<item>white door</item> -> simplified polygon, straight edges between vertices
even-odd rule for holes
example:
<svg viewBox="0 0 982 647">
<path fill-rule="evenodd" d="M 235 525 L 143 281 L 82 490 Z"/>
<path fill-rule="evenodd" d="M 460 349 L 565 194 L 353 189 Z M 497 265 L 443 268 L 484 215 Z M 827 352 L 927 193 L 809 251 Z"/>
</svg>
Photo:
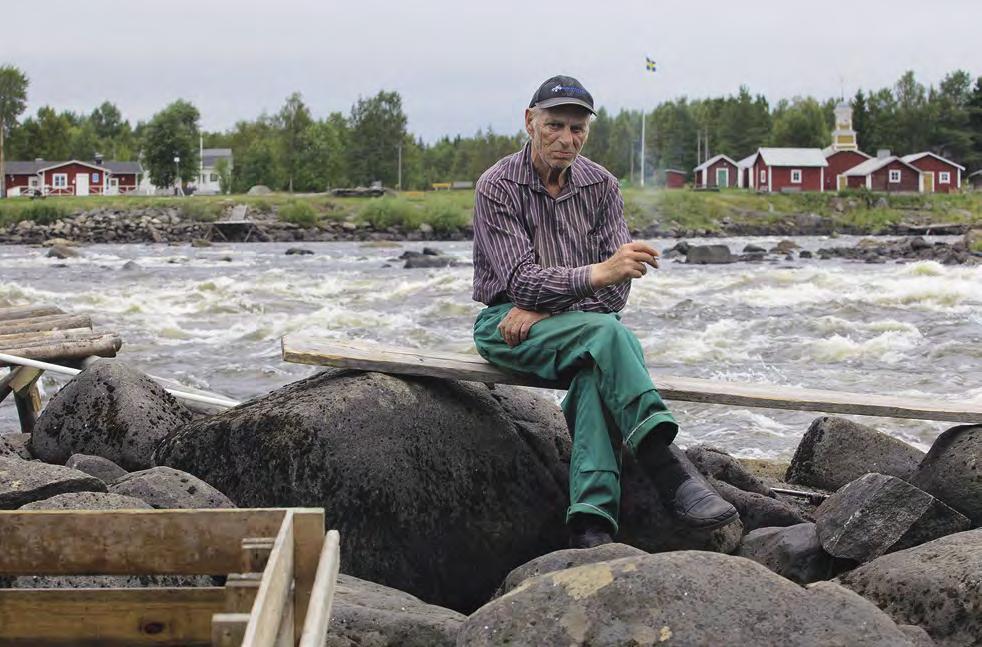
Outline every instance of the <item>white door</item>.
<svg viewBox="0 0 982 647">
<path fill-rule="evenodd" d="M 78 196 L 89 196 L 89 177 L 88 173 L 76 173 L 75 190 L 75 194 Z"/>
</svg>

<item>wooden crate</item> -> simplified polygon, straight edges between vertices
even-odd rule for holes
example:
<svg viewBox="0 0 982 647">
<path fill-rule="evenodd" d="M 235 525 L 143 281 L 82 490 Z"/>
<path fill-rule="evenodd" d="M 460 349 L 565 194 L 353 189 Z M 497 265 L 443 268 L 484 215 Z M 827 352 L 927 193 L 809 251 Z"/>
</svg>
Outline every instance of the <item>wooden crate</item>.
<svg viewBox="0 0 982 647">
<path fill-rule="evenodd" d="M 75 511 L 0 511 L 0 575 L 228 575 L 225 587 L 173 587 L 97 589 L 0 589 L 0 645 L 244 645 L 249 647 L 290 645 L 317 646 L 325 642 L 339 563 L 338 532 L 324 532 L 324 511 L 318 508 L 263 509 Z"/>
</svg>

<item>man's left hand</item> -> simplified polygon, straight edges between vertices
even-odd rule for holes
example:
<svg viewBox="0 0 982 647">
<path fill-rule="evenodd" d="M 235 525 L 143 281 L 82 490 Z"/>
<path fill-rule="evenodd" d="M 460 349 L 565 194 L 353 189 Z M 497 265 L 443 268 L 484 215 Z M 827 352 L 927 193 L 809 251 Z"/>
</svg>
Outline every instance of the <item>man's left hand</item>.
<svg viewBox="0 0 982 647">
<path fill-rule="evenodd" d="M 530 311 L 517 307 L 513 307 L 501 321 L 498 326 L 504 340 L 509 346 L 513 347 L 527 339 L 531 327 L 536 323 L 550 316 L 550 313 Z"/>
</svg>

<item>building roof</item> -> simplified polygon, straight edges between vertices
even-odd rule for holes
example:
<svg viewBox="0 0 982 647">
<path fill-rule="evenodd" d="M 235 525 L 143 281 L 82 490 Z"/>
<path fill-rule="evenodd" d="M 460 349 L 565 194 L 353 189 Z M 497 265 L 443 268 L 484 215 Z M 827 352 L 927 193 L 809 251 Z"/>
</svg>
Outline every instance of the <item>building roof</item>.
<svg viewBox="0 0 982 647">
<path fill-rule="evenodd" d="M 970 173 L 968 177 L 982 176 L 982 169 Z"/>
<path fill-rule="evenodd" d="M 213 168 L 218 159 L 227 159 L 232 162 L 233 156 L 232 149 L 228 148 L 206 148 L 201 151 L 201 162 L 203 167 Z"/>
<path fill-rule="evenodd" d="M 94 162 L 75 160 L 60 161 L 42 160 L 34 161 L 6 161 L 4 167 L 4 173 L 10 175 L 34 175 L 41 171 L 56 168 L 70 164 L 79 164 L 96 169 L 104 169 L 111 173 L 143 173 L 143 169 L 139 162 L 129 161 L 104 161 L 101 165 Z"/>
<path fill-rule="evenodd" d="M 838 149 L 831 145 L 821 150 L 825 158 L 827 158 L 837 153 L 842 152 L 846 152 L 859 154 L 867 159 L 871 159 L 873 157 L 858 149 Z"/>
<path fill-rule="evenodd" d="M 706 169 L 718 161 L 722 160 L 726 161 L 734 166 L 738 165 L 732 159 L 727 156 L 723 154 L 719 154 L 707 160 L 698 166 L 693 170 L 697 172 Z"/>
<path fill-rule="evenodd" d="M 757 155 L 756 152 L 738 161 L 737 166 L 740 168 L 748 168 L 752 167 Z"/>
<path fill-rule="evenodd" d="M 824 167 L 828 165 L 821 149 L 815 148 L 759 148 L 757 154 L 761 155 L 766 165 L 782 167 Z"/>
<path fill-rule="evenodd" d="M 914 171 L 920 174 L 920 170 L 910 164 L 899 157 L 895 156 L 890 156 L 883 158 L 872 158 L 846 171 L 843 175 L 850 176 L 865 176 L 877 171 L 895 161 L 899 162 Z"/>
<path fill-rule="evenodd" d="M 683 170 L 671 168 L 667 168 L 663 171 L 666 173 L 676 173 L 685 175 L 687 172 Z"/>
<path fill-rule="evenodd" d="M 965 167 L 953 162 L 934 153 L 930 152 L 921 152 L 903 156 L 901 159 L 905 162 L 912 163 L 924 157 L 929 156 L 964 171 Z"/>
</svg>

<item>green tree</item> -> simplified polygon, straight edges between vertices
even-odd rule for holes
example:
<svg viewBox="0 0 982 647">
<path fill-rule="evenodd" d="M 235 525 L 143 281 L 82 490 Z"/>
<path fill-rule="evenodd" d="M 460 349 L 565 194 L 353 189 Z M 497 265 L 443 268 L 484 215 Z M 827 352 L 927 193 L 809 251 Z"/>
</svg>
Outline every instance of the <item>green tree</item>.
<svg viewBox="0 0 982 647">
<path fill-rule="evenodd" d="M 774 116 L 773 129 L 771 135 L 771 145 L 778 147 L 801 147 L 820 148 L 828 145 L 830 138 L 830 131 L 826 109 L 813 98 L 798 98 L 789 103 L 784 101 L 780 102 Z"/>
<path fill-rule="evenodd" d="M 376 180 L 382 181 L 383 185 L 392 186 L 397 185 L 398 169 L 398 147 L 407 145 L 411 141 L 406 132 L 407 118 L 403 111 L 401 98 L 398 92 L 380 91 L 376 96 L 366 99 L 359 99 L 352 108 L 349 120 L 350 134 L 347 149 L 350 179 L 356 183 L 366 185 Z"/>
<path fill-rule="evenodd" d="M 6 197 L 5 186 L 5 137 L 9 129 L 13 128 L 18 118 L 26 107 L 27 90 L 29 82 L 26 76 L 18 68 L 8 65 L 0 66 L 0 197 Z"/>
<path fill-rule="evenodd" d="M 215 164 L 215 170 L 219 180 L 219 189 L 222 194 L 226 194 L 230 192 L 232 179 L 231 174 L 232 170 L 228 159 L 223 157 L 218 159 Z"/>
<path fill-rule="evenodd" d="M 970 115 L 969 108 L 972 97 L 972 80 L 969 74 L 961 69 L 947 75 L 940 84 L 937 92 L 932 92 L 932 112 L 936 117 L 931 121 L 934 125 L 931 134 L 931 148 L 943 155 L 959 160 L 964 160 L 972 151 L 974 134 L 970 124 Z"/>
<path fill-rule="evenodd" d="M 861 149 L 867 146 L 869 142 L 866 137 L 868 134 L 868 122 L 869 118 L 868 113 L 866 97 L 861 88 L 851 101 L 852 113 L 852 120 L 853 128 L 856 132 L 857 143 Z"/>
<path fill-rule="evenodd" d="M 972 145 L 970 151 L 966 154 L 965 165 L 971 171 L 982 169 L 982 75 L 976 81 L 967 103 L 968 123 L 969 130 L 972 134 Z"/>
<path fill-rule="evenodd" d="M 198 126 L 199 112 L 192 104 L 184 100 L 177 100 L 153 116 L 146 126 L 143 135 L 143 157 L 152 183 L 159 188 L 173 186 L 179 179 L 186 183 L 196 177 L 199 171 L 199 130 Z M 175 158 L 179 158 L 179 163 L 175 163 Z"/>
<path fill-rule="evenodd" d="M 288 97 L 276 118 L 276 126 L 279 132 L 282 164 L 287 179 L 288 189 L 292 194 L 294 187 L 294 182 L 300 171 L 301 157 L 309 143 L 309 135 L 308 130 L 313 123 L 310 111 L 304 103 L 300 93 L 295 92 Z"/>
<path fill-rule="evenodd" d="M 728 98 L 721 106 L 718 122 L 717 149 L 738 160 L 751 154 L 758 148 L 766 144 L 771 130 L 771 117 L 767 100 L 762 96 L 752 97 L 747 86 L 741 86 L 737 96 Z"/>
<path fill-rule="evenodd" d="M 237 192 L 246 192 L 254 185 L 264 185 L 274 189 L 281 188 L 284 175 L 276 154 L 274 141 L 271 137 L 255 139 L 237 160 L 237 169 L 233 181 Z"/>
</svg>

